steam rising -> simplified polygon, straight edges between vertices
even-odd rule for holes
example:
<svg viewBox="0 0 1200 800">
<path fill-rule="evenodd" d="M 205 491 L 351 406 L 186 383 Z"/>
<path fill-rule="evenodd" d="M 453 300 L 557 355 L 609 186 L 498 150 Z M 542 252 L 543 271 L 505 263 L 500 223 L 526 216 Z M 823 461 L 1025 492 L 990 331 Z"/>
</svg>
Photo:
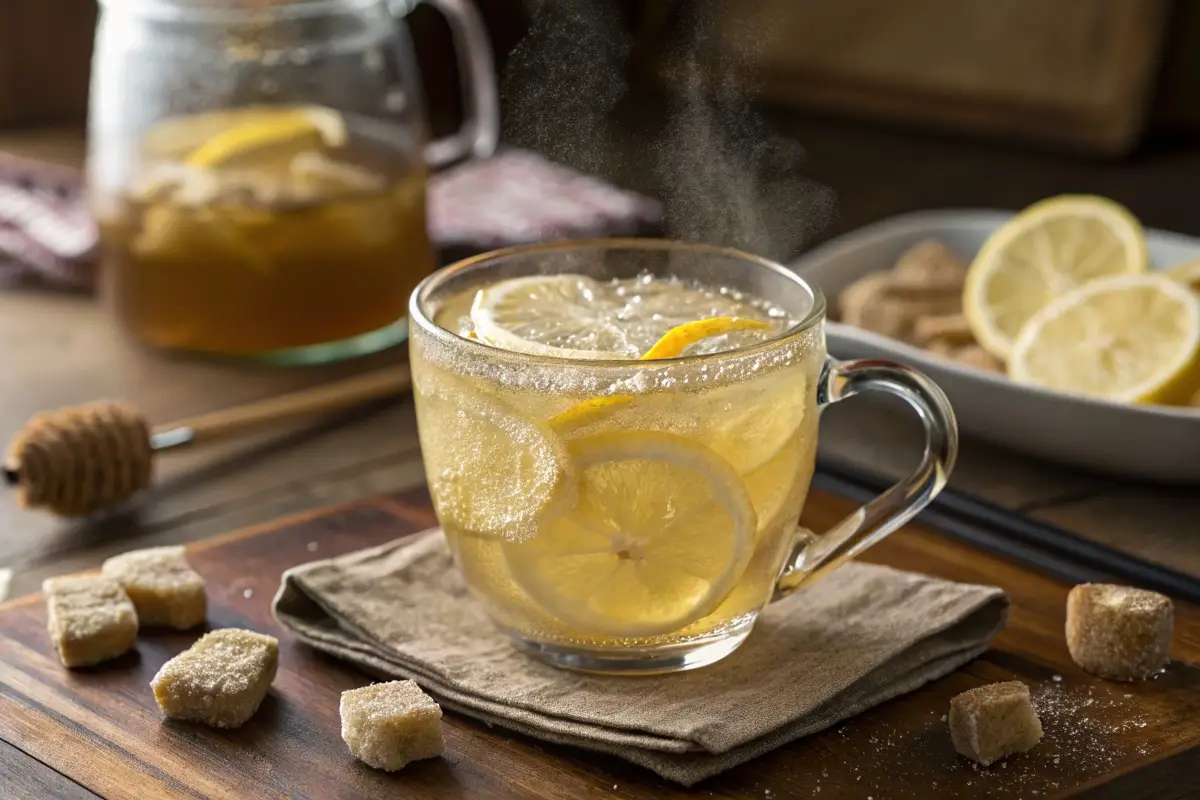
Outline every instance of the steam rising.
<svg viewBox="0 0 1200 800">
<path fill-rule="evenodd" d="M 771 258 L 787 258 L 816 238 L 832 218 L 837 200 L 831 189 L 803 176 L 806 154 L 799 142 L 775 133 L 751 104 L 747 66 L 752 49 L 718 60 L 708 47 L 715 18 L 702 2 L 683 2 L 674 49 L 668 53 L 666 117 L 651 131 L 632 128 L 619 112 L 619 104 L 627 92 L 626 77 L 632 45 L 619 5 L 611 0 L 529 0 L 533 27 L 511 56 L 502 83 L 505 140 L 535 150 L 560 163 L 651 193 L 664 202 L 666 236 L 737 247 Z"/>
</svg>

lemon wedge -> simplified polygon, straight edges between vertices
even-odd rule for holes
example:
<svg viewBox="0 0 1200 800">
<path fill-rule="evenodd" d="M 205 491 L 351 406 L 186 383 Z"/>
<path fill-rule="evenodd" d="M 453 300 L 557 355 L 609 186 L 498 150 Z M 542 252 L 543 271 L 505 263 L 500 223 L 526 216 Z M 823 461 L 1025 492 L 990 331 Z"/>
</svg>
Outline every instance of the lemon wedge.
<svg viewBox="0 0 1200 800">
<path fill-rule="evenodd" d="M 1113 278 L 1084 285 L 1044 307 L 1024 326 L 1013 347 L 1008 372 L 1016 381 L 1114 401 L 1134 403 L 1185 403 L 1200 383 L 1200 296 L 1185 286 L 1162 276 L 1144 275 Z"/>
<path fill-rule="evenodd" d="M 1200 292 L 1200 259 L 1197 259 L 1179 264 L 1163 271 L 1168 278 L 1187 285 L 1195 291 Z"/>
<path fill-rule="evenodd" d="M 185 158 L 185 164 L 196 167 L 212 167 L 248 152 L 269 146 L 311 139 L 315 150 L 320 147 L 336 148 L 346 144 L 347 133 L 344 121 L 339 113 L 328 108 L 310 106 L 306 107 L 263 107 L 245 110 L 234 123 L 209 138 Z"/>
<path fill-rule="evenodd" d="M 670 329 L 639 360 L 658 360 L 676 357 L 692 345 L 707 338 L 736 331 L 771 329 L 770 323 L 750 318 L 716 317 L 687 322 Z M 559 433 L 569 433 L 593 423 L 606 416 L 612 411 L 633 402 L 633 397 L 626 395 L 612 395 L 593 398 L 576 405 L 550 419 L 550 426 Z"/>
<path fill-rule="evenodd" d="M 1141 224 L 1126 208 L 1101 196 L 1065 195 L 1039 201 L 1018 214 L 989 237 L 969 268 L 963 296 L 964 313 L 978 342 L 996 357 L 1008 361 L 1016 338 L 1026 322 L 1051 301 L 1090 281 L 1113 276 L 1144 273 L 1148 268 L 1147 244 Z"/>
<path fill-rule="evenodd" d="M 666 432 L 623 432 L 602 434 L 572 442 L 569 446 L 579 478 L 579 500 L 571 511 L 544 522 L 536 538 L 503 546 L 511 574 L 520 587 L 550 614 L 587 632 L 623 638 L 654 636 L 678 630 L 711 613 L 733 589 L 752 555 L 757 518 L 744 484 L 727 462 L 702 444 Z"/>
<path fill-rule="evenodd" d="M 690 346 L 704 339 L 736 331 L 751 330 L 768 330 L 772 328 L 771 323 L 751 318 L 714 317 L 683 323 L 671 329 L 658 340 L 646 353 L 641 356 L 641 360 L 658 360 L 678 357 Z"/>
<path fill-rule="evenodd" d="M 542 521 L 571 508 L 576 502 L 576 484 L 570 457 L 560 439 L 537 421 L 526 419 L 477 387 L 457 386 L 455 380 L 445 375 L 436 380 L 428 378 L 417 383 L 415 395 L 417 404 L 427 406 L 419 431 L 426 472 L 440 522 L 458 531 L 516 540 L 535 536 Z M 459 402 L 454 398 L 469 398 L 469 402 Z"/>
</svg>

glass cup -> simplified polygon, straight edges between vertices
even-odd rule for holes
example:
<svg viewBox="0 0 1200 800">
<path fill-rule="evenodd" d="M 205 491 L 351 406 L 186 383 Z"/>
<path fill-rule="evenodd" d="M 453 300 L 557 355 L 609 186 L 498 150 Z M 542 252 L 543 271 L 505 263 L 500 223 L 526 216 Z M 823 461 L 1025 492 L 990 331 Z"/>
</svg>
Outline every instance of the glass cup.
<svg viewBox="0 0 1200 800">
<path fill-rule="evenodd" d="M 554 665 L 593 672 L 637 674 L 683 670 L 711 664 L 732 652 L 746 639 L 764 605 L 820 577 L 897 529 L 930 503 L 944 485 L 958 452 L 955 417 L 942 391 L 925 376 L 902 365 L 876 360 L 839 362 L 825 353 L 825 301 L 817 290 L 781 265 L 730 249 L 659 240 L 593 240 L 518 247 L 466 259 L 425 279 L 412 295 L 410 349 L 418 425 L 426 472 L 437 515 L 464 580 L 519 649 Z M 722 352 L 652 361 L 566 359 L 503 350 L 457 333 L 475 290 L 508 278 L 575 273 L 602 280 L 648 275 L 680 279 L 768 300 L 795 323 L 773 338 Z M 822 535 L 807 534 L 796 526 L 813 476 L 819 413 L 824 407 L 864 392 L 892 393 L 908 403 L 924 423 L 927 446 L 914 473 Z"/>
<path fill-rule="evenodd" d="M 465 98 L 465 125 L 452 136 L 430 141 L 420 77 L 404 16 L 416 3 L 407 0 L 102 0 L 93 64 L 89 114 L 89 197 L 102 231 L 104 296 L 122 327 L 143 344 L 167 350 L 296 364 L 330 361 L 382 349 L 404 340 L 406 303 L 415 285 L 437 267 L 426 224 L 427 171 L 465 156 L 487 157 L 495 150 L 499 128 L 497 90 L 487 32 L 471 0 L 426 0 L 446 16 L 455 41 Z"/>
</svg>

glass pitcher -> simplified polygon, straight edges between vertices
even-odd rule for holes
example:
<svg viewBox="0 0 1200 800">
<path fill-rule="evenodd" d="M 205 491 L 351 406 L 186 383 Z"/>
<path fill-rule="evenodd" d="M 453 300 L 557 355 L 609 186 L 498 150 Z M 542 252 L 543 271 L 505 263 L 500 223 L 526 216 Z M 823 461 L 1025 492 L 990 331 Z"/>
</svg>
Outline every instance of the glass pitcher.
<svg viewBox="0 0 1200 800">
<path fill-rule="evenodd" d="M 431 141 L 412 42 L 404 19 L 415 0 L 103 0 L 93 63 L 89 119 L 88 191 L 102 232 L 104 297 L 125 331 L 154 348 L 291 363 L 319 363 L 382 349 L 405 339 L 407 296 L 437 262 L 426 228 L 427 171 L 468 155 L 487 158 L 498 144 L 499 112 L 492 56 L 483 22 L 469 0 L 427 0 L 449 20 L 464 85 L 465 124 L 456 134 Z"/>
</svg>

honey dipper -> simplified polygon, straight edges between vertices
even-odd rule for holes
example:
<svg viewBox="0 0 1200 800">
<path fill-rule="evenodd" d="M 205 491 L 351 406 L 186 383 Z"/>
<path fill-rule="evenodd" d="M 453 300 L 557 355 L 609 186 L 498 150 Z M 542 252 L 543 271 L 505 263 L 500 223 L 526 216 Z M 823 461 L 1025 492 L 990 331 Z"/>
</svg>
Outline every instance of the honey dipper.
<svg viewBox="0 0 1200 800">
<path fill-rule="evenodd" d="M 150 485 L 153 459 L 158 453 L 235 435 L 242 431 L 300 416 L 336 410 L 405 392 L 411 385 L 408 365 L 400 365 L 301 391 L 152 427 L 137 409 L 121 402 L 101 401 L 37 414 L 13 437 L 3 474 L 8 485 L 19 487 L 21 505 L 26 508 L 43 508 L 63 517 L 86 516 L 121 502 Z"/>
</svg>

